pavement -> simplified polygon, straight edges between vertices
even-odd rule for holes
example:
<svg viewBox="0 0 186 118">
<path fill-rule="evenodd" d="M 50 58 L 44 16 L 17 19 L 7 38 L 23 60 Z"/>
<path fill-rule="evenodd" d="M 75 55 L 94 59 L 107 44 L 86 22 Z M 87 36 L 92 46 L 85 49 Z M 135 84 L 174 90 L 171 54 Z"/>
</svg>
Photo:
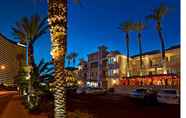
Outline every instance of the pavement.
<svg viewBox="0 0 186 118">
<path fill-rule="evenodd" d="M 17 95 L 17 92 L 13 91 L 15 92 L 11 91 L 12 92 L 6 91 L 2 91 L 4 92 L 0 92 L 0 102 L 9 97 L 10 98 L 8 102 L 6 103 L 8 104 L 3 106 L 6 107 L 1 110 L 3 110 L 1 114 L 0 113 L 0 118 L 48 118 L 46 114 L 38 114 L 40 115 L 31 114 L 28 112 L 22 104 L 21 102 L 21 98 Z M 11 95 L 11 99 L 10 97 Z"/>
<path fill-rule="evenodd" d="M 122 95 L 111 94 L 101 95 L 79 95 L 73 94 L 71 95 L 67 95 L 67 111 L 72 111 L 79 110 L 83 112 L 87 112 L 91 114 L 97 118 L 180 118 L 180 105 L 174 105 L 158 104 L 160 103 L 150 105 L 146 104 L 145 104 L 143 100 L 138 100 L 129 98 L 128 96 Z"/>
</svg>

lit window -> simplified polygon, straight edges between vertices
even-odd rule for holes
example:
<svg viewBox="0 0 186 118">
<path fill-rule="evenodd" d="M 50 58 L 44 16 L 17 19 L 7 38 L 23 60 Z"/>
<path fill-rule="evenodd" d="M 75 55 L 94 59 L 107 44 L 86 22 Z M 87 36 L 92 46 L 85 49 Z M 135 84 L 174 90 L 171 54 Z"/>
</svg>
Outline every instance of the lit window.
<svg viewBox="0 0 186 118">
<path fill-rule="evenodd" d="M 114 69 L 113 72 L 113 74 L 118 74 L 119 70 L 118 72 L 118 69 Z"/>
</svg>

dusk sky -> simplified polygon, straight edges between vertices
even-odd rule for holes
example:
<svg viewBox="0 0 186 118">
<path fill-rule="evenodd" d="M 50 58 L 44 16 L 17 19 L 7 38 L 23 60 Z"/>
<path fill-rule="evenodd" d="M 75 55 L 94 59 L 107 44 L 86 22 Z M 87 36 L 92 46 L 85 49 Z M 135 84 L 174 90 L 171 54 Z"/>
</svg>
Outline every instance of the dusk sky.
<svg viewBox="0 0 186 118">
<path fill-rule="evenodd" d="M 109 50 L 117 50 L 126 55 L 126 49 L 124 39 L 124 34 L 118 28 L 121 22 L 128 20 L 134 21 L 143 20 L 146 15 L 151 14 L 152 9 L 156 7 L 161 3 L 167 4 L 170 8 L 169 12 L 163 20 L 163 30 L 165 41 L 166 48 L 180 43 L 180 0 L 81 0 L 82 4 L 78 5 L 73 4 L 72 0 L 69 0 L 68 11 L 69 9 L 68 20 L 68 52 L 76 51 L 79 54 L 78 59 L 83 58 L 87 59 L 87 54 L 96 51 L 98 46 L 103 44 L 107 46 Z M 47 0 L 2 0 L 0 6 L 0 32 L 8 38 L 17 41 L 12 34 L 11 27 L 23 16 L 30 16 L 36 13 L 40 14 L 42 16 L 47 16 Z M 154 22 L 152 21 L 145 21 L 148 25 L 148 26 L 143 33 L 143 50 L 148 51 L 156 49 L 160 49 L 160 43 L 158 35 L 155 29 Z M 47 61 L 51 59 L 50 52 L 50 39 L 49 34 L 46 34 L 37 41 L 35 45 L 35 58 L 37 62 L 43 58 Z M 138 47 L 136 37 L 136 33 L 132 32 L 131 35 L 130 55 L 138 54 Z M 36 1 L 40 1 L 37 4 Z"/>
</svg>

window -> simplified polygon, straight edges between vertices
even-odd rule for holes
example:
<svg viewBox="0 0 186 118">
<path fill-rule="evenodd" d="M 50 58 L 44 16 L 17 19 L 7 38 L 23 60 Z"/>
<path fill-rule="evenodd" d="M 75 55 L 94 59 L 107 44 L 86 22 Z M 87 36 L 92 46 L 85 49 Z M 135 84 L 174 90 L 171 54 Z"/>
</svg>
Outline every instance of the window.
<svg viewBox="0 0 186 118">
<path fill-rule="evenodd" d="M 177 57 L 175 56 L 171 56 L 170 58 L 170 62 L 172 62 L 172 63 L 177 61 Z"/>
</svg>

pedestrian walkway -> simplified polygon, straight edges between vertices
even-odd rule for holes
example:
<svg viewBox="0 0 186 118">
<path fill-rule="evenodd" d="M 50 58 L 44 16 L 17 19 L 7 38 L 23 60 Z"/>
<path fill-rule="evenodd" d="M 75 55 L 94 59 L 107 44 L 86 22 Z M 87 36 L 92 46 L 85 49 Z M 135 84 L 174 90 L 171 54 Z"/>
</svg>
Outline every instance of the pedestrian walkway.
<svg viewBox="0 0 186 118">
<path fill-rule="evenodd" d="M 19 96 L 18 95 L 14 95 L 11 99 L 3 113 L 1 117 L 2 118 L 48 118 L 46 114 L 34 115 L 29 113 L 24 107 L 21 103 L 21 100 Z"/>
</svg>

